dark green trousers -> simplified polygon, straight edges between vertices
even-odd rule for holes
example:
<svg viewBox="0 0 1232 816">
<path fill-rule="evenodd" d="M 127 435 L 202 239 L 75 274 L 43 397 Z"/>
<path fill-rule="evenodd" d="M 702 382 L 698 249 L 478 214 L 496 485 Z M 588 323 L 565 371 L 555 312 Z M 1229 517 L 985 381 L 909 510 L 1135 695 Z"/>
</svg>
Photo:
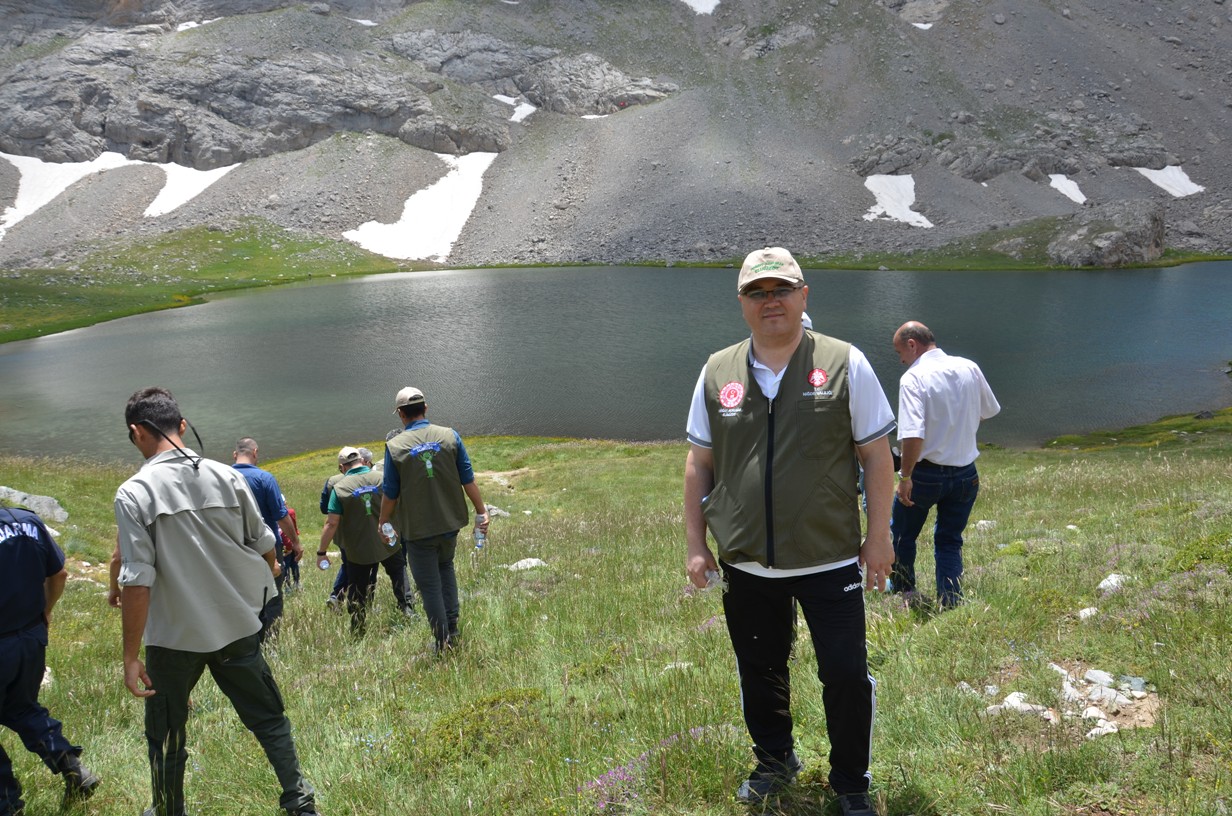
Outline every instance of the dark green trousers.
<svg viewBox="0 0 1232 816">
<path fill-rule="evenodd" d="M 215 652 L 201 653 L 152 646 L 146 647 L 146 668 L 156 693 L 145 700 L 145 724 L 151 771 L 154 813 L 158 816 L 181 816 L 185 813 L 184 776 L 187 759 L 186 736 L 189 696 L 206 668 L 232 704 L 243 723 L 258 739 L 277 776 L 282 789 L 279 806 L 293 813 L 314 806 L 314 790 L 302 774 L 280 692 L 260 649 L 259 635 L 254 633 Z"/>
</svg>

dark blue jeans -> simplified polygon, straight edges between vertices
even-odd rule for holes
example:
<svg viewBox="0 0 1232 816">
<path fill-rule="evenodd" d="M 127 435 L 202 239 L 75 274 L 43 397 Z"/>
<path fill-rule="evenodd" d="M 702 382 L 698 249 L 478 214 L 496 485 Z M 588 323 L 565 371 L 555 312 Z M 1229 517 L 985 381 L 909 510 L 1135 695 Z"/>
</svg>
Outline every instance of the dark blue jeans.
<svg viewBox="0 0 1232 816">
<path fill-rule="evenodd" d="M 146 668 L 157 694 L 145 699 L 145 725 L 156 816 L 182 816 L 185 812 L 183 785 L 187 759 L 186 734 L 189 695 L 207 667 L 220 690 L 228 697 L 244 725 L 256 736 L 274 770 L 282 789 L 279 803 L 284 809 L 297 812 L 314 804 L 314 790 L 302 774 L 279 689 L 261 652 L 258 634 L 234 642 L 215 652 L 199 653 L 152 646 L 146 647 Z"/>
<path fill-rule="evenodd" d="M 942 466 L 920 461 L 912 470 L 911 508 L 894 499 L 891 527 L 896 558 L 892 578 L 896 591 L 907 592 L 916 590 L 915 563 L 918 537 L 932 508 L 936 508 L 934 533 L 935 569 L 938 600 L 943 607 L 954 606 L 961 601 L 962 554 L 963 534 L 979 491 L 979 477 L 974 463 L 963 466 Z"/>
<path fill-rule="evenodd" d="M 61 773 L 69 767 L 66 760 L 80 756 L 82 749 L 69 743 L 62 734 L 61 725 L 38 700 L 39 687 L 44 675 L 47 628 L 43 623 L 33 627 L 0 637 L 0 724 L 18 734 L 26 748 L 37 755 L 53 773 Z M 13 774 L 10 757 L 0 745 L 0 815 L 16 812 L 22 807 L 21 786 Z"/>
</svg>

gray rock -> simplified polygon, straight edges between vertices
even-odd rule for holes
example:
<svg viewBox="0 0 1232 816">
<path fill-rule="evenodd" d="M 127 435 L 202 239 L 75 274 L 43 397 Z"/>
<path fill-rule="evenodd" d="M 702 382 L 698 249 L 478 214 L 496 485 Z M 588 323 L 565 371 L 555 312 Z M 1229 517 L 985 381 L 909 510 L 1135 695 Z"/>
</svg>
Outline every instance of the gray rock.
<svg viewBox="0 0 1232 816">
<path fill-rule="evenodd" d="M 555 57 L 560 53 L 555 49 L 539 46 L 521 47 L 489 35 L 467 31 L 459 32 L 438 32 L 434 29 L 396 34 L 392 39 L 393 51 L 419 63 L 428 70 L 468 84 L 497 83 L 501 80 L 510 80 L 533 65 Z"/>
<path fill-rule="evenodd" d="M 138 160 L 179 163 L 205 170 L 306 147 L 341 131 L 366 131 L 395 135 L 412 145 L 439 152 L 502 151 L 509 143 L 508 129 L 495 105 L 487 115 L 477 91 L 471 109 L 440 109 L 411 75 L 392 75 L 379 60 L 358 56 L 344 57 L 313 53 L 285 53 L 274 59 L 254 60 L 244 53 L 222 51 L 207 61 L 184 60 L 182 55 L 144 47 L 151 35 L 109 32 L 90 36 L 46 58 L 28 63 L 23 71 L 0 86 L 0 151 L 37 156 L 49 161 L 86 161 L 109 149 Z"/>
<path fill-rule="evenodd" d="M 747 46 L 741 53 L 741 60 L 747 60 L 761 58 L 773 52 L 815 39 L 816 33 L 812 27 L 801 24 L 789 26 L 766 37 L 758 39 Z"/>
<path fill-rule="evenodd" d="M 1050 262 L 1058 266 L 1079 267 L 1114 267 L 1157 260 L 1163 252 L 1164 229 L 1163 207 L 1148 200 L 1130 200 L 1094 206 L 1068 219 L 1067 224 L 1049 244 L 1047 252 Z"/>
<path fill-rule="evenodd" d="M 876 143 L 851 160 L 851 165 L 858 175 L 865 177 L 873 175 L 893 175 L 909 172 L 923 164 L 926 159 L 925 145 L 915 137 L 892 137 Z"/>
<path fill-rule="evenodd" d="M 31 494 L 5 486 L 0 486 L 0 501 L 12 506 L 23 507 L 37 514 L 45 521 L 52 521 L 63 524 L 68 518 L 68 513 L 62 507 L 57 500 L 51 497 Z"/>
<path fill-rule="evenodd" d="M 513 79 L 517 88 L 533 104 L 540 108 L 569 115 L 610 114 L 630 106 L 656 102 L 679 90 L 675 84 L 655 81 L 648 78 L 632 79 L 616 68 L 593 54 L 582 54 L 575 56 L 560 56 L 535 64 Z"/>
</svg>

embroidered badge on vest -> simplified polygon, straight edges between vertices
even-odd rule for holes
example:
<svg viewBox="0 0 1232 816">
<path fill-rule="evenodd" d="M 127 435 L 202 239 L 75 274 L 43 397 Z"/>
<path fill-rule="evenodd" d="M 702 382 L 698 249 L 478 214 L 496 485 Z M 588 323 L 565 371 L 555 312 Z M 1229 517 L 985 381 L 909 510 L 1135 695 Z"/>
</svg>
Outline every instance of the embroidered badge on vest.
<svg viewBox="0 0 1232 816">
<path fill-rule="evenodd" d="M 373 503 L 377 493 L 380 489 L 380 485 L 371 485 L 359 488 L 353 491 L 352 496 L 362 500 L 365 508 L 366 515 L 371 516 L 374 514 L 374 510 Z"/>
<path fill-rule="evenodd" d="M 738 381 L 732 381 L 722 387 L 719 392 L 719 402 L 721 407 L 729 409 L 737 408 L 742 404 L 744 397 L 744 387 L 742 383 Z"/>
<path fill-rule="evenodd" d="M 808 383 L 813 387 L 813 390 L 803 392 L 801 396 L 808 397 L 834 397 L 833 391 L 828 389 L 822 389 L 829 381 L 829 375 L 824 369 L 818 368 L 814 368 L 808 373 L 807 378 Z"/>
<path fill-rule="evenodd" d="M 419 458 L 424 462 L 427 473 L 427 478 L 434 478 L 434 472 L 432 463 L 432 459 L 435 454 L 440 452 L 442 446 L 437 442 L 425 442 L 410 449 L 410 456 Z"/>
</svg>

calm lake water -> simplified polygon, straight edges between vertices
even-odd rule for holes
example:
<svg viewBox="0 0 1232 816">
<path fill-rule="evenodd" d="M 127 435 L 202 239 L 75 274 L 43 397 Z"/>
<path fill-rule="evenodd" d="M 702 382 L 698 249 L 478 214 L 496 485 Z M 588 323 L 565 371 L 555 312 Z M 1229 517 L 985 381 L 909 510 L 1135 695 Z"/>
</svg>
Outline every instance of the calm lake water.
<svg viewBox="0 0 1232 816">
<path fill-rule="evenodd" d="M 54 336 L 0 346 L 0 451 L 135 460 L 123 424 L 123 404 L 139 386 L 170 387 L 203 438 L 206 455 L 227 461 L 238 436 L 254 435 L 265 458 L 383 438 L 397 423 L 391 412 L 394 393 L 408 383 L 426 391 L 430 417 L 468 434 L 502 434 L 681 440 L 692 387 L 708 353 L 748 335 L 735 296 L 736 270 L 602 267 L 455 271 L 401 274 L 258 291 L 183 309 L 138 316 Z M 1059 434 L 1145 422 L 1165 415 L 1232 406 L 1232 380 L 1223 373 L 1232 355 L 1232 263 L 1209 263 L 1160 270 L 992 273 L 808 271 L 809 311 L 818 330 L 854 342 L 868 354 L 895 408 L 901 365 L 891 347 L 892 332 L 908 318 L 928 323 L 946 351 L 978 361 L 1004 408 L 982 428 L 981 440 L 1009 446 L 1032 446 Z"/>
</svg>

